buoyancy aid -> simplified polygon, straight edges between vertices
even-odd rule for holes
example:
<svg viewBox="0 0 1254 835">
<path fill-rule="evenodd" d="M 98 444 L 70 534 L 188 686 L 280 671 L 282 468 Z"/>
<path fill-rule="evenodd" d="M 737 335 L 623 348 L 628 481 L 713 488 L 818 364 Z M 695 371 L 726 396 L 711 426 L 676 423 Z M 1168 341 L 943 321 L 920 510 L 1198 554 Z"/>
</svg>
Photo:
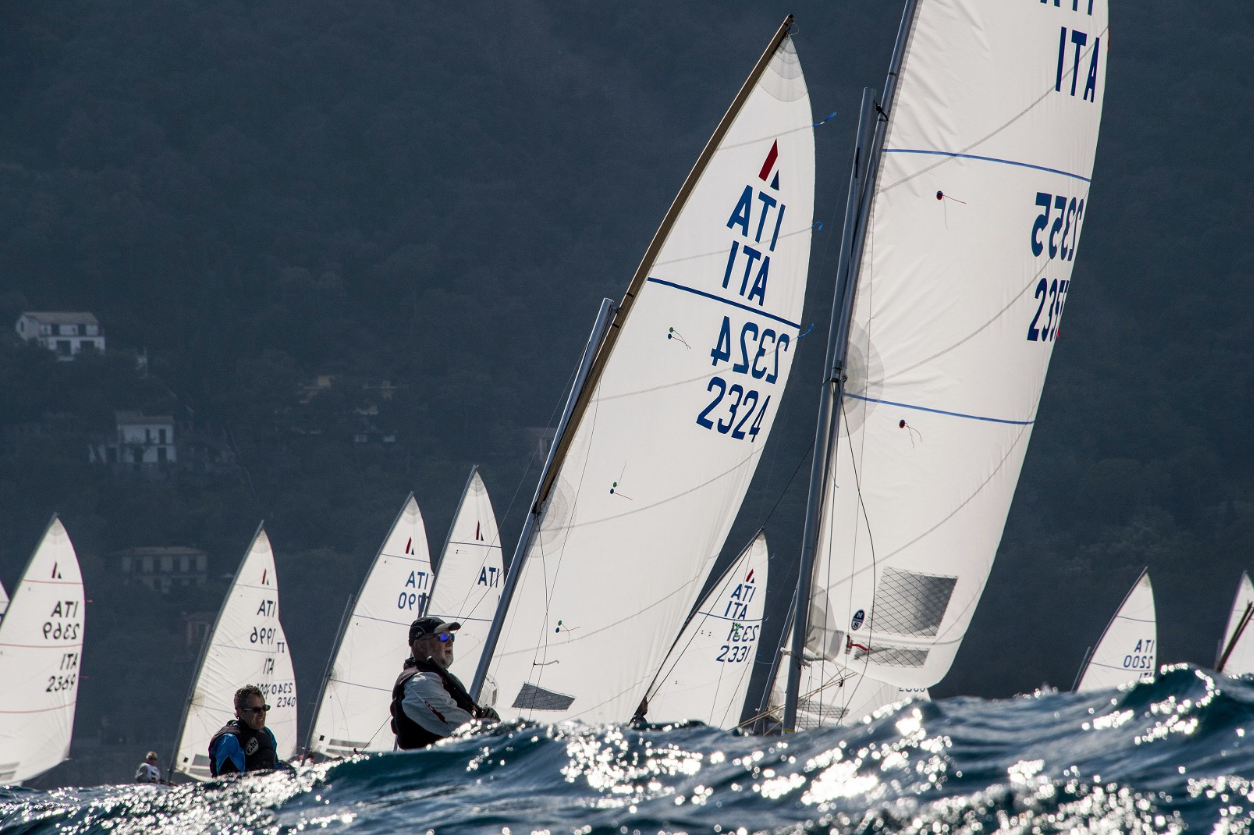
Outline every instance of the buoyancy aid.
<svg viewBox="0 0 1254 835">
<path fill-rule="evenodd" d="M 459 680 L 446 670 L 429 659 L 419 661 L 411 656 L 406 661 L 402 672 L 398 677 L 393 689 L 390 711 L 392 717 L 391 727 L 397 739 L 398 748 L 406 750 L 429 746 L 443 737 L 424 728 L 405 714 L 403 707 L 406 686 L 413 677 L 422 672 L 436 673 L 440 678 L 442 685 L 458 706 L 476 718 L 482 718 L 485 714 L 469 695 Z"/>
<path fill-rule="evenodd" d="M 213 776 L 219 776 L 217 769 L 217 758 L 214 754 L 215 744 L 219 738 L 228 735 L 236 737 L 245 757 L 245 772 L 275 769 L 279 763 L 272 736 L 266 729 L 256 730 L 233 719 L 215 734 L 210 743 L 210 771 Z"/>
</svg>

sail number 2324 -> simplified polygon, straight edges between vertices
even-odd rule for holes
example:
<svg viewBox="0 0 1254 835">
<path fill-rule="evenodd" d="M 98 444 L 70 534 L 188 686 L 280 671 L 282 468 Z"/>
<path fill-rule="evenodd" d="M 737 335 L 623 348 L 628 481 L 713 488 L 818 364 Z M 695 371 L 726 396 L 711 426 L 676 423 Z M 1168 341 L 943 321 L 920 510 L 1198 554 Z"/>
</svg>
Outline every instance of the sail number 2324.
<svg viewBox="0 0 1254 835">
<path fill-rule="evenodd" d="M 780 354 L 789 351 L 791 339 L 787 333 L 778 333 L 771 327 L 760 327 L 750 320 L 735 329 L 729 317 L 724 316 L 715 347 L 711 350 L 712 364 L 716 367 L 722 362 L 731 364 L 725 372 L 731 380 L 718 376 L 711 377 L 706 390 L 714 396 L 696 418 L 696 423 L 701 427 L 730 435 L 733 439 L 755 441 L 771 398 L 769 394 L 763 396 L 756 388 L 757 382 L 774 385 L 780 376 Z M 743 382 L 736 382 L 738 376 Z"/>
</svg>

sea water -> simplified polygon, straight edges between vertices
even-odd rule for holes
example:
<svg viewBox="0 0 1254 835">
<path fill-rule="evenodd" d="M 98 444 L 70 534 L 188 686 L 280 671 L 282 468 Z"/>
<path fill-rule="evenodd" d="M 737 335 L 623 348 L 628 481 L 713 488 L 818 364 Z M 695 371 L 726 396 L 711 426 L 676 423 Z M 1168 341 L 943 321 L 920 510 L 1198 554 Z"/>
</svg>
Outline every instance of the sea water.
<svg viewBox="0 0 1254 835">
<path fill-rule="evenodd" d="M 1120 690 L 1086 694 L 1042 693 L 995 701 L 966 698 L 893 706 L 854 726 L 762 738 L 697 726 L 647 728 L 516 723 L 445 741 L 425 751 L 364 756 L 279 772 L 173 787 L 131 785 L 49 791 L 0 788 L 0 834 L 17 835 L 260 833 L 275 835 L 313 831 L 369 833 L 652 833 L 847 832 L 868 833 L 1207 832 L 1246 833 L 1254 829 L 1254 683 L 1182 665 L 1164 669 L 1154 680 Z"/>
</svg>

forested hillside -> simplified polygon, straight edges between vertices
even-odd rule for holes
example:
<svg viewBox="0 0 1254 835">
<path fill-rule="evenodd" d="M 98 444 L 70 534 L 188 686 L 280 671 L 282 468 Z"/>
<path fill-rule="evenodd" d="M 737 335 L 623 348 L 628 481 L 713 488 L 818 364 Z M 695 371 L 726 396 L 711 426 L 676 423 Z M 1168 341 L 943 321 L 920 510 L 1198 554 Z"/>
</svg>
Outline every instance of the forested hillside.
<svg viewBox="0 0 1254 835">
<path fill-rule="evenodd" d="M 809 301 L 793 381 L 726 556 L 765 523 L 774 555 L 771 610 L 786 607 L 796 556 L 849 157 L 861 87 L 881 85 L 901 11 L 900 3 L 488 3 L 453 9 L 383 0 L 258 3 L 136 0 L 123 4 L 47 0 L 6 4 L 0 16 L 0 581 L 11 589 L 50 515 L 59 512 L 82 557 L 90 600 L 73 761 L 47 777 L 50 783 L 124 780 L 147 748 L 170 751 L 195 656 L 179 630 L 183 613 L 213 612 L 258 522 L 264 519 L 277 555 L 284 625 L 295 657 L 304 725 L 342 611 L 407 493 L 415 493 L 437 552 L 471 464 L 481 465 L 510 554 L 536 476 L 535 443 L 552 422 L 601 297 L 618 298 L 685 174 L 783 15 L 791 10 L 817 121 L 836 112 L 816 133 L 819 184 Z M 1209 664 L 1241 569 L 1254 569 L 1254 471 L 1244 410 L 1253 404 L 1254 263 L 1244 226 L 1254 205 L 1245 126 L 1254 107 L 1247 57 L 1254 51 L 1254 10 L 1231 0 L 1193 8 L 1113 0 L 1106 110 L 1072 293 L 1001 552 L 957 665 L 935 694 L 1011 695 L 1048 681 L 1063 688 L 1144 565 L 1157 586 L 1162 660 Z M 210 454 L 206 466 L 172 468 L 158 478 L 89 464 L 88 442 L 112 432 L 119 409 L 169 415 Z M 107 352 L 66 363 L 17 339 L 11 328 L 22 310 L 92 310 L 107 331 Z M 155 545 L 195 545 L 210 554 L 210 583 L 164 594 L 122 582 L 114 552 Z"/>
</svg>

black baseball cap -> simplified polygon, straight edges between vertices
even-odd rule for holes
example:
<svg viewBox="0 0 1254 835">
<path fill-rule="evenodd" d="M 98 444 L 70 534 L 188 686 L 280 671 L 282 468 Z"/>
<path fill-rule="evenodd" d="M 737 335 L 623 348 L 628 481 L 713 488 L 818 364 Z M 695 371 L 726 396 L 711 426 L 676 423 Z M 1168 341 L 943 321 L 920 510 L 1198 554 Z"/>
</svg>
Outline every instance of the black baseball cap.
<svg viewBox="0 0 1254 835">
<path fill-rule="evenodd" d="M 448 623 L 438 616 L 427 616 L 414 620 L 409 629 L 409 644 L 418 638 L 444 632 L 453 632 L 459 630 L 462 625 L 458 622 Z"/>
</svg>

